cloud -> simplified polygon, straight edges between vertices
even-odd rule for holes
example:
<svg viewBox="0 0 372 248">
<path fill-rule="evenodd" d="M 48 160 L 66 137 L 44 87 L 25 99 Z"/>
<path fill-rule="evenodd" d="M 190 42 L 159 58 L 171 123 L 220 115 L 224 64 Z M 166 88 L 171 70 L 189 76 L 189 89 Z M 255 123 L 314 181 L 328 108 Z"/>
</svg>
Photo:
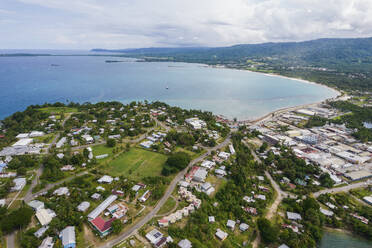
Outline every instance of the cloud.
<svg viewBox="0 0 372 248">
<path fill-rule="evenodd" d="M 372 6 L 369 0 L 326 0 L 289 0 L 186 0 L 158 0 L 154 1 L 146 0 L 63 0 L 2 0 L 2 6 L 0 10 L 0 19 L 15 20 L 17 22 L 0 22 L 0 48 L 65 48 L 88 49 L 93 47 L 120 48 L 156 46 L 222 46 L 245 43 L 251 43 L 306 40 L 325 37 L 365 37 L 372 36 Z"/>
</svg>

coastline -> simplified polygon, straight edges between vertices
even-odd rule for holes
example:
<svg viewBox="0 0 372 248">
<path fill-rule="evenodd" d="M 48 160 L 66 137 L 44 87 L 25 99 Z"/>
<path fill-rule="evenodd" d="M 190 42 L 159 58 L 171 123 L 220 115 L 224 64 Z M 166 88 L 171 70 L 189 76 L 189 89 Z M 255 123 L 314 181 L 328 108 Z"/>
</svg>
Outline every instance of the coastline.
<svg viewBox="0 0 372 248">
<path fill-rule="evenodd" d="M 240 123 L 244 123 L 257 124 L 264 121 L 274 115 L 285 112 L 293 111 L 298 109 L 305 108 L 315 105 L 317 105 L 329 100 L 335 100 L 342 96 L 342 92 L 336 89 L 323 84 L 306 80 L 298 78 L 294 78 L 285 76 L 278 74 L 272 73 L 268 73 L 253 71 L 247 69 L 229 68 L 231 67 L 222 66 L 206 65 L 207 67 L 219 69 L 226 69 L 244 71 L 255 73 L 272 77 L 277 77 L 290 80 L 296 81 L 302 83 L 317 85 L 328 89 L 336 93 L 336 96 L 334 97 L 327 98 L 321 101 L 299 105 L 282 108 L 272 111 L 260 117 L 250 120 L 240 120 L 236 122 Z M 228 119 L 226 120 L 233 121 L 229 119 Z"/>
</svg>

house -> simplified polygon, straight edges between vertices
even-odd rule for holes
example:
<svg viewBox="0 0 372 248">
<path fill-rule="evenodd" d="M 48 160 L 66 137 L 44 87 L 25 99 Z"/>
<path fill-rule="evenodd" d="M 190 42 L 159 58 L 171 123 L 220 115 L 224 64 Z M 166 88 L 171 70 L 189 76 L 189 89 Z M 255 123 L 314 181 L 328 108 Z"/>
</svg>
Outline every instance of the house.
<svg viewBox="0 0 372 248">
<path fill-rule="evenodd" d="M 95 193 L 90 197 L 95 200 L 99 200 L 101 198 L 101 194 L 97 193 Z"/>
<path fill-rule="evenodd" d="M 6 200 L 4 199 L 0 199 L 0 207 L 4 207 L 6 203 Z"/>
<path fill-rule="evenodd" d="M 98 183 L 105 183 L 109 184 L 112 183 L 113 179 L 111 176 L 105 175 L 103 176 L 99 179 L 98 178 Z"/>
<path fill-rule="evenodd" d="M 184 240 L 181 240 L 178 244 L 179 247 L 182 248 L 191 248 L 192 246 L 191 242 L 187 239 L 182 239 Z"/>
<path fill-rule="evenodd" d="M 301 215 L 297 213 L 289 212 L 287 210 L 287 218 L 290 220 L 300 220 L 302 219 Z"/>
<path fill-rule="evenodd" d="M 169 225 L 169 220 L 167 218 L 163 218 L 159 220 L 158 219 L 158 223 L 159 227 L 168 227 Z"/>
<path fill-rule="evenodd" d="M 141 188 L 141 186 L 137 184 L 135 185 L 131 188 L 133 190 L 131 191 L 138 192 Z"/>
<path fill-rule="evenodd" d="M 60 240 L 61 238 L 63 248 L 75 248 L 76 246 L 75 228 L 74 226 L 67 226 L 66 228 L 61 231 L 60 236 Z"/>
<path fill-rule="evenodd" d="M 43 209 L 45 208 L 41 209 L 36 212 L 36 216 L 42 226 L 48 225 L 56 215 L 56 214 L 53 210 L 49 209 Z"/>
<path fill-rule="evenodd" d="M 234 148 L 232 144 L 231 145 L 230 143 L 229 148 L 231 155 L 234 155 L 236 153 Z"/>
<path fill-rule="evenodd" d="M 66 187 L 61 187 L 57 189 L 53 192 L 53 194 L 58 196 L 67 195 L 68 197 L 69 193 L 69 189 Z"/>
<path fill-rule="evenodd" d="M 89 144 L 94 143 L 94 140 L 92 136 L 88 135 L 83 135 L 81 136 L 84 141 Z"/>
<path fill-rule="evenodd" d="M 248 231 L 249 225 L 245 223 L 241 223 L 239 226 L 240 231 L 245 232 L 247 229 Z"/>
<path fill-rule="evenodd" d="M 234 230 L 236 222 L 232 220 L 228 220 L 226 226 L 232 230 Z"/>
<path fill-rule="evenodd" d="M 209 216 L 208 219 L 210 223 L 214 223 L 215 221 L 215 217 L 213 216 Z"/>
<path fill-rule="evenodd" d="M 63 153 L 59 153 L 56 155 L 58 159 L 63 159 L 64 158 L 64 154 Z"/>
<path fill-rule="evenodd" d="M 209 169 L 213 168 L 216 164 L 215 162 L 207 160 L 203 161 L 203 163 L 202 161 L 201 166 L 206 168 Z"/>
<path fill-rule="evenodd" d="M 112 218 L 106 221 L 102 218 L 98 216 L 94 219 L 89 221 L 89 223 L 93 226 L 95 230 L 99 232 L 100 236 L 103 237 L 109 234 L 112 228 L 112 222 L 117 218 Z"/>
<path fill-rule="evenodd" d="M 217 229 L 216 233 L 215 234 L 216 237 L 222 241 L 223 241 L 227 238 L 228 234 L 220 229 Z"/>
<path fill-rule="evenodd" d="M 283 244 L 278 247 L 279 248 L 290 248 L 285 244 Z"/>
<path fill-rule="evenodd" d="M 207 182 L 203 184 L 202 183 L 201 188 L 202 192 L 207 193 L 205 194 L 209 195 L 215 191 L 214 187 L 212 187 L 212 185 L 208 182 Z"/>
<path fill-rule="evenodd" d="M 29 202 L 27 205 L 31 207 L 34 211 L 37 211 L 44 208 L 44 203 L 40 201 L 36 200 L 32 200 L 34 201 Z"/>
<path fill-rule="evenodd" d="M 140 146 L 147 149 L 151 148 L 151 147 L 154 143 L 154 142 L 147 140 L 145 141 L 141 143 L 140 142 Z"/>
<path fill-rule="evenodd" d="M 90 203 L 86 201 L 84 201 L 77 206 L 77 210 L 81 212 L 85 212 L 90 206 Z"/>
<path fill-rule="evenodd" d="M 146 234 L 145 236 L 148 241 L 155 247 L 161 247 L 165 245 L 167 241 L 167 239 L 161 232 L 156 229 L 153 229 L 153 230 Z"/>
<path fill-rule="evenodd" d="M 255 195 L 253 196 L 257 199 L 263 200 L 266 200 L 266 196 L 261 194 L 257 195 Z"/>
<path fill-rule="evenodd" d="M 363 197 L 363 200 L 370 205 L 372 205 L 372 196 L 367 196 Z"/>
<path fill-rule="evenodd" d="M 95 219 L 96 218 L 110 205 L 117 199 L 117 196 L 115 195 L 111 195 L 107 198 L 98 206 L 90 213 L 88 215 L 88 219 L 91 220 Z"/>
<path fill-rule="evenodd" d="M 325 215 L 330 217 L 334 215 L 335 214 L 331 211 L 321 208 L 320 207 L 320 212 L 324 214 Z"/>
<path fill-rule="evenodd" d="M 43 240 L 41 244 L 38 248 L 53 248 L 54 245 L 53 238 L 48 236 L 49 237 L 47 237 Z"/>
<path fill-rule="evenodd" d="M 61 168 L 59 169 L 62 171 L 71 171 L 75 170 L 75 167 L 71 165 L 66 165 Z"/>
<path fill-rule="evenodd" d="M 190 118 L 185 120 L 186 124 L 190 125 L 192 128 L 196 130 L 206 127 L 206 122 L 202 120 L 201 120 L 198 118 Z"/>
<path fill-rule="evenodd" d="M 56 148 L 60 148 L 66 143 L 67 139 L 66 137 L 62 137 L 56 144 Z"/>
<path fill-rule="evenodd" d="M 200 168 L 200 166 L 196 171 L 193 177 L 193 180 L 199 182 L 204 182 L 208 174 L 208 173 L 204 168 Z"/>
<path fill-rule="evenodd" d="M 224 160 L 226 160 L 230 157 L 230 153 L 225 152 L 221 152 L 218 154 L 218 158 L 219 157 Z"/>
<path fill-rule="evenodd" d="M 151 193 L 148 189 L 139 199 L 140 202 L 144 202 L 148 200 L 147 199 L 151 196 Z"/>
<path fill-rule="evenodd" d="M 34 235 L 35 237 L 39 238 L 43 236 L 45 232 L 49 229 L 49 226 L 44 226 L 42 227 L 35 232 Z"/>
<path fill-rule="evenodd" d="M 17 191 L 21 191 L 24 187 L 26 184 L 26 179 L 24 178 L 17 178 L 13 179 L 13 183 L 16 184 L 10 189 L 12 192 Z"/>
</svg>

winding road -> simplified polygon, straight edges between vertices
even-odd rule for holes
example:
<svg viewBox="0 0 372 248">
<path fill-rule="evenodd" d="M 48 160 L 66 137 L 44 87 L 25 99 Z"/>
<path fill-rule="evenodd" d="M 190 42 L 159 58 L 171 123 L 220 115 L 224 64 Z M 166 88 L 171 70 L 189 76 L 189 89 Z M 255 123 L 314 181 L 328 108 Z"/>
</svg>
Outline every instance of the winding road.
<svg viewBox="0 0 372 248">
<path fill-rule="evenodd" d="M 183 178 L 187 172 L 189 168 L 205 159 L 205 158 L 211 154 L 211 152 L 220 149 L 224 147 L 230 143 L 231 133 L 221 144 L 220 144 L 212 148 L 209 148 L 206 153 L 195 159 L 191 161 L 187 167 L 183 171 L 179 172 L 168 187 L 165 193 L 154 208 L 153 210 L 126 231 L 117 237 L 109 241 L 99 248 L 109 248 L 121 242 L 129 237 L 134 234 L 142 227 L 154 217 L 155 217 L 157 213 L 171 195 L 176 187 L 178 182 Z"/>
</svg>

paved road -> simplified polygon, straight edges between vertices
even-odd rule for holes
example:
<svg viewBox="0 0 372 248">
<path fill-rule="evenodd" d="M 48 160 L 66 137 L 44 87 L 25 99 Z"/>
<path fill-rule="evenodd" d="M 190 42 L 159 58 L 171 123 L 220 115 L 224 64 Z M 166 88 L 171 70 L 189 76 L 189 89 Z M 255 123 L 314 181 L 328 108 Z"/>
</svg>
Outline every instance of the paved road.
<svg viewBox="0 0 372 248">
<path fill-rule="evenodd" d="M 171 195 L 176 187 L 178 182 L 182 179 L 187 172 L 189 168 L 201 161 L 211 154 L 211 151 L 221 149 L 231 142 L 230 141 L 231 135 L 229 135 L 224 142 L 212 148 L 209 148 L 206 153 L 195 159 L 191 161 L 187 168 L 182 171 L 174 178 L 163 196 L 159 201 L 153 210 L 140 220 L 136 224 L 119 236 L 109 241 L 99 248 L 108 248 L 112 247 L 117 244 L 134 234 L 138 230 L 153 218 Z"/>
<path fill-rule="evenodd" d="M 350 190 L 353 189 L 367 186 L 368 185 L 372 185 L 372 181 L 370 180 L 369 180 L 365 182 L 361 182 L 352 184 L 342 187 L 327 189 L 323 190 L 313 193 L 314 196 L 317 197 L 322 194 L 328 193 L 332 193 L 345 192 Z"/>
<path fill-rule="evenodd" d="M 34 196 L 32 193 L 33 188 L 38 184 L 39 178 L 42 174 L 44 166 L 42 164 L 38 169 L 36 173 L 36 175 L 34 179 L 31 183 L 31 185 L 24 198 L 24 201 L 27 202 L 31 200 Z M 15 248 L 15 236 L 16 232 L 12 232 L 14 233 L 9 234 L 6 239 L 7 244 L 7 248 Z M 58 133 L 54 138 L 52 142 L 49 145 L 46 153 L 48 154 L 50 150 L 56 143 L 60 136 L 60 133 Z M 64 119 L 62 123 L 62 126 L 63 128 L 66 122 L 71 116 L 71 114 L 68 114 L 66 118 Z"/>
</svg>

